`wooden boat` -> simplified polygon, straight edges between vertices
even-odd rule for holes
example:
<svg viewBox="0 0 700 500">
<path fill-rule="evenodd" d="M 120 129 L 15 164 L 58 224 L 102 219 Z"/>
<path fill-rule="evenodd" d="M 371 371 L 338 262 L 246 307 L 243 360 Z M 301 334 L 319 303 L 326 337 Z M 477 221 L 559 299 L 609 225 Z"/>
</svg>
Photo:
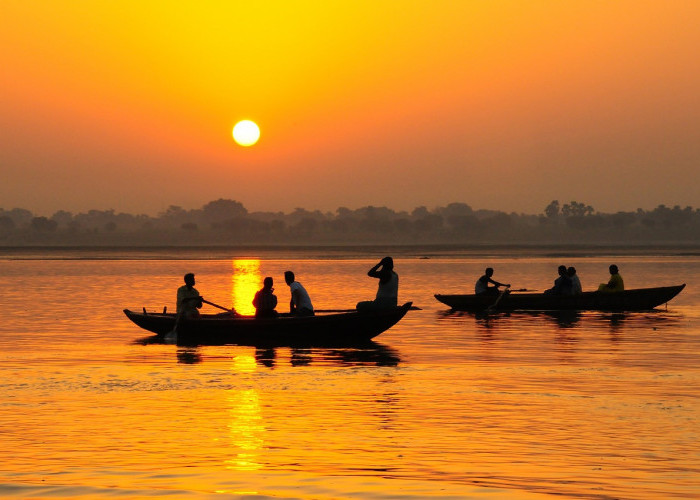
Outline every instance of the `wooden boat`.
<svg viewBox="0 0 700 500">
<path fill-rule="evenodd" d="M 520 293 L 516 292 L 504 293 L 499 296 L 489 295 L 454 295 L 436 294 L 435 298 L 439 301 L 458 311 L 475 311 L 494 310 L 503 311 L 526 310 L 540 311 L 557 310 L 588 310 L 621 311 L 649 310 L 669 301 L 683 290 L 686 284 L 682 285 L 639 289 L 632 289 L 614 293 L 603 293 L 596 291 L 585 292 L 577 296 L 550 295 L 542 293 Z"/>
<path fill-rule="evenodd" d="M 282 314 L 274 318 L 257 318 L 253 316 L 233 316 L 229 314 L 203 314 L 198 318 L 179 322 L 177 328 L 177 343 L 181 345 L 235 344 L 257 346 L 298 346 L 302 345 L 335 346 L 359 344 L 370 340 L 398 323 L 412 306 L 412 302 L 408 302 L 396 308 L 367 312 L 350 311 L 332 314 L 319 314 L 315 316 L 301 317 Z M 137 312 L 125 309 L 126 316 L 138 326 L 163 337 L 172 332 L 175 325 L 175 313 Z"/>
</svg>

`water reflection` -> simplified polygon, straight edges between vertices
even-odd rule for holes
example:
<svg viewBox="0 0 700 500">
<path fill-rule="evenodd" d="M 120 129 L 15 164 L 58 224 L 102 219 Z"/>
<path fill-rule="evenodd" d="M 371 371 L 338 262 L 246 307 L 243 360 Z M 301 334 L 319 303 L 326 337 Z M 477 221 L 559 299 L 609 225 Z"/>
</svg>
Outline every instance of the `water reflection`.
<svg viewBox="0 0 700 500">
<path fill-rule="evenodd" d="M 177 353 L 177 357 L 178 363 L 187 364 L 195 364 L 201 362 L 201 355 L 196 348 L 188 347 L 178 348 Z"/>
<path fill-rule="evenodd" d="M 398 366 L 401 361 L 401 356 L 397 350 L 375 342 L 355 347 L 323 348 L 289 347 L 257 347 L 235 346 L 236 350 L 245 349 L 245 354 L 237 354 L 232 357 L 234 371 L 241 373 L 250 373 L 255 372 L 258 366 L 272 369 L 282 365 L 296 367 L 301 367 L 313 365 L 328 366 Z M 213 354 L 211 350 L 207 351 L 207 355 L 202 353 L 200 346 L 178 348 L 176 353 L 177 363 L 194 364 L 205 362 L 211 359 L 220 360 L 222 353 Z"/>
<path fill-rule="evenodd" d="M 256 291 L 262 287 L 262 278 L 260 268 L 261 263 L 259 259 L 237 259 L 232 261 L 232 300 L 233 306 L 238 313 L 245 315 L 251 315 L 255 313 L 255 309 L 252 304 Z"/>
<path fill-rule="evenodd" d="M 481 332 L 504 330 L 502 331 L 516 330 L 536 326 L 540 328 L 548 324 L 555 326 L 558 330 L 607 327 L 611 334 L 619 334 L 627 330 L 646 328 L 651 327 L 654 331 L 659 328 L 679 325 L 681 320 L 680 316 L 664 311 L 653 310 L 642 312 L 605 312 L 583 311 L 533 311 L 499 312 L 492 313 L 448 311 L 440 312 L 438 316 L 438 321 L 454 320 L 456 318 L 467 318 L 473 320 Z"/>
<path fill-rule="evenodd" d="M 255 471 L 262 467 L 259 461 L 259 454 L 264 445 L 263 436 L 266 430 L 263 424 L 260 397 L 257 390 L 253 389 L 231 391 L 226 398 L 231 418 L 229 425 L 229 435 L 232 447 L 237 453 L 232 457 L 226 460 L 226 468 L 239 471 Z M 237 371 L 236 362 L 233 369 Z"/>
</svg>

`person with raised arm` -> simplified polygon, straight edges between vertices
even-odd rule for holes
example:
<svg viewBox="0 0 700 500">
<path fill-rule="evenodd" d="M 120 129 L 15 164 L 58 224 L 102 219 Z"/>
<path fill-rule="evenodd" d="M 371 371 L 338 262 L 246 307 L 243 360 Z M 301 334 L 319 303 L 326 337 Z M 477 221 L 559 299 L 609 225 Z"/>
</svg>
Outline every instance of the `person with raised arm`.
<svg viewBox="0 0 700 500">
<path fill-rule="evenodd" d="M 368 271 L 367 276 L 379 279 L 378 288 L 374 301 L 362 301 L 357 303 L 356 308 L 359 311 L 365 311 L 392 308 L 398 306 L 398 295 L 399 279 L 398 275 L 394 270 L 394 265 L 392 257 L 388 256 L 382 259 Z"/>
</svg>

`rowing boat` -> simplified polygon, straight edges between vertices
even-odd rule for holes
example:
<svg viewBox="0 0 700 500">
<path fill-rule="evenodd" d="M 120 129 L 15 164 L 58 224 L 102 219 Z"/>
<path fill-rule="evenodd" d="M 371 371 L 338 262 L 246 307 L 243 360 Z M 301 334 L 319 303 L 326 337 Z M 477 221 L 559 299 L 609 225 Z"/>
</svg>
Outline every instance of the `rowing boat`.
<svg viewBox="0 0 700 500">
<path fill-rule="evenodd" d="M 226 314 L 203 314 L 196 319 L 180 320 L 177 325 L 177 343 L 181 345 L 214 345 L 229 344 L 260 346 L 266 345 L 279 346 L 312 345 L 324 346 L 331 345 L 352 345 L 367 342 L 398 323 L 412 306 L 410 301 L 403 305 L 390 309 L 362 312 L 355 310 L 332 314 L 318 314 L 314 316 L 293 316 L 282 314 L 274 318 L 257 318 L 253 316 L 246 316 Z M 176 322 L 175 313 L 139 312 L 123 309 L 126 316 L 139 327 L 163 337 L 172 332 Z"/>
<path fill-rule="evenodd" d="M 524 310 L 542 311 L 553 310 L 587 310 L 620 311 L 649 310 L 668 302 L 682 291 L 686 284 L 673 286 L 633 289 L 610 293 L 593 291 L 574 296 L 554 295 L 539 293 L 506 293 L 499 296 L 466 294 L 456 295 L 436 294 L 435 298 L 439 301 L 458 311 L 470 311 L 499 310 L 503 311 Z"/>
</svg>

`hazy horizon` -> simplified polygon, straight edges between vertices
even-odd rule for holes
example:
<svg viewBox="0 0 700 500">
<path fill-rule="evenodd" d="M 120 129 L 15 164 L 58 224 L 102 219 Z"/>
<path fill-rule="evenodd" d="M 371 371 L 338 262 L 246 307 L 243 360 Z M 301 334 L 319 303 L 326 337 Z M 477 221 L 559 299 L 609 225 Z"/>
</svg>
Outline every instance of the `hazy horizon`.
<svg viewBox="0 0 700 500">
<path fill-rule="evenodd" d="M 22 207 L 47 216 L 59 210 L 78 212 L 92 209 L 155 215 L 171 205 L 194 208 L 219 198 L 240 200 L 250 211 L 291 211 L 298 207 L 326 212 L 341 207 L 387 206 L 395 210 L 440 206 L 450 199 L 476 208 L 539 214 L 552 199 L 581 201 L 607 213 L 667 205 L 700 206 L 696 181 L 700 157 L 700 57 L 699 2 L 617 1 L 476 1 L 319 3 L 310 1 L 172 5 L 161 1 L 102 4 L 80 0 L 31 3 L 10 0 L 0 3 L 1 82 L 0 103 L 0 207 Z M 241 119 L 253 119 L 262 129 L 259 143 L 249 148 L 238 147 L 231 138 L 232 126 Z"/>
<path fill-rule="evenodd" d="M 441 202 L 431 206 L 419 205 L 406 208 L 396 208 L 391 206 L 381 205 L 346 206 L 340 205 L 328 210 L 310 207 L 295 207 L 288 210 L 258 209 L 252 209 L 242 202 L 242 204 L 249 214 L 258 213 L 282 213 L 289 216 L 297 210 L 301 210 L 309 212 L 320 212 L 324 214 L 337 214 L 338 210 L 342 208 L 352 211 L 358 211 L 368 208 L 380 209 L 385 208 L 396 213 L 411 213 L 416 209 L 425 208 L 430 212 L 444 208 L 451 204 L 466 205 L 475 212 L 482 211 L 502 212 L 508 214 L 516 214 L 526 216 L 537 216 L 545 214 L 546 207 L 553 201 L 558 201 L 561 206 L 571 203 L 581 203 L 587 205 L 584 200 L 554 200 L 550 199 L 542 205 L 541 209 L 530 212 L 519 210 L 507 210 L 496 207 L 485 207 L 475 206 L 467 202 L 454 200 Z M 112 207 L 103 208 L 91 207 L 79 210 L 73 210 L 62 208 L 48 212 L 39 212 L 27 206 L 0 206 L 0 215 L 3 211 L 8 212 L 16 209 L 27 210 L 34 216 L 50 218 L 60 212 L 67 212 L 74 215 L 87 213 L 93 210 L 103 212 L 112 211 L 116 214 L 122 213 L 135 216 L 140 215 L 145 215 L 149 217 L 161 217 L 169 208 L 176 207 L 188 211 L 198 211 L 208 204 L 217 201 L 238 202 L 240 201 L 222 198 L 218 200 L 210 200 L 198 206 L 183 206 L 172 204 L 164 206 L 153 213 L 123 210 Z M 689 208 L 695 211 L 699 211 L 700 207 L 676 203 L 662 204 L 651 207 L 640 206 L 633 208 L 606 212 L 591 206 L 593 210 L 590 214 L 604 214 L 608 215 L 620 212 L 632 213 L 638 210 L 651 211 L 661 206 L 671 209 L 678 207 L 684 210 Z"/>
</svg>

